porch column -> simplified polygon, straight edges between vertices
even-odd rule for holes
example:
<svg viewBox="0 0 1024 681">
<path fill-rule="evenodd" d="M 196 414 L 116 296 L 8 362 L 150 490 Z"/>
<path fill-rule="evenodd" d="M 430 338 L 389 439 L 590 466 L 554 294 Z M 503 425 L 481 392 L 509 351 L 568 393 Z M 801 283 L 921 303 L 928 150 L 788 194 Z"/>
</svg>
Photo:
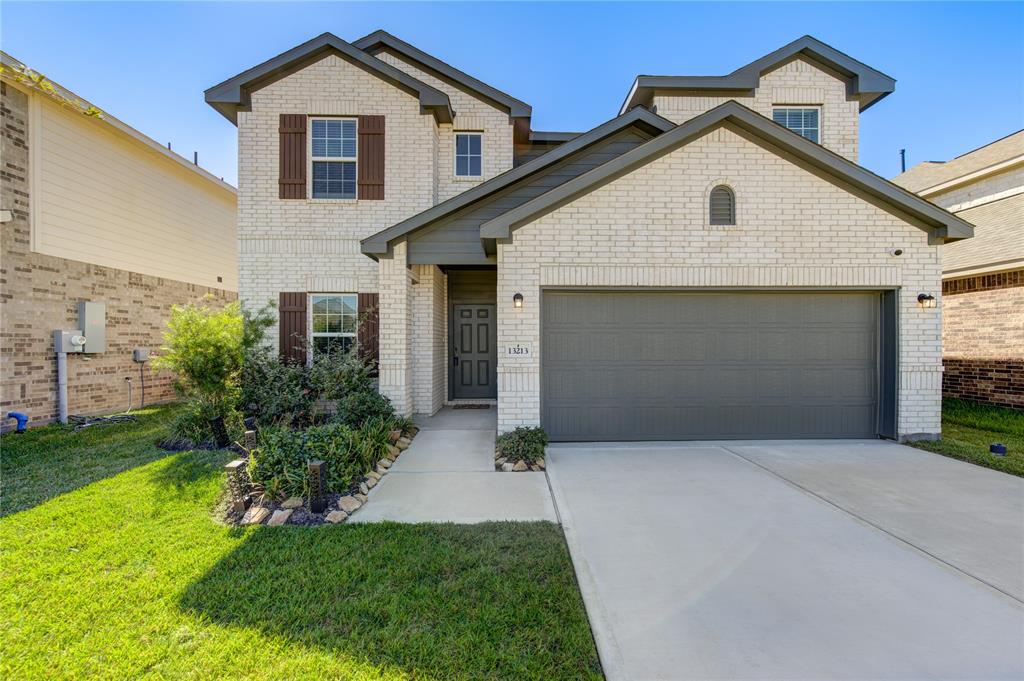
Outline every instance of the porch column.
<svg viewBox="0 0 1024 681">
<path fill-rule="evenodd" d="M 440 409 L 446 397 L 447 355 L 446 290 L 446 277 L 436 265 L 414 265 L 413 269 L 415 280 L 412 286 L 412 371 L 413 381 L 412 400 L 414 413 L 432 414 Z"/>
<path fill-rule="evenodd" d="M 399 414 L 409 416 L 412 412 L 412 318 L 411 309 L 412 289 L 411 274 L 407 268 L 407 245 L 404 241 L 395 244 L 390 255 L 381 257 L 379 261 L 379 391 L 389 398 Z"/>
</svg>

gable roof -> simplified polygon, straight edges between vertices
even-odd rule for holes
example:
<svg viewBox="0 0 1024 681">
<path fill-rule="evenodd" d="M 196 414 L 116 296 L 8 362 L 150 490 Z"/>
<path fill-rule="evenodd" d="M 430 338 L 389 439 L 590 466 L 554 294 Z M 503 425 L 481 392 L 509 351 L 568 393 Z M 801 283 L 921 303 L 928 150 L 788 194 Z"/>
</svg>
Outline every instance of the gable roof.
<svg viewBox="0 0 1024 681">
<path fill-rule="evenodd" d="M 332 34 L 327 32 L 241 73 L 205 91 L 205 101 L 232 122 L 237 123 L 237 110 L 248 110 L 251 104 L 251 93 L 279 79 L 315 62 L 332 53 L 342 55 L 358 66 L 387 82 L 417 97 L 424 113 L 431 112 L 439 123 L 452 123 L 453 114 L 449 98 L 446 94 L 424 83 Z"/>
<path fill-rule="evenodd" d="M 805 35 L 779 49 L 740 68 L 725 76 L 659 76 L 641 75 L 636 78 L 620 110 L 625 111 L 637 105 L 649 103 L 654 90 L 670 90 L 674 89 L 695 90 L 748 91 L 756 89 L 762 74 L 797 56 L 802 56 L 831 68 L 849 78 L 848 95 L 859 97 L 861 112 L 895 90 L 895 79 L 862 63 L 809 35 Z"/>
<path fill-rule="evenodd" d="M 977 181 L 992 174 L 1005 171 L 1024 162 L 1024 129 L 965 153 L 949 161 L 928 161 L 917 165 L 893 178 L 893 182 L 905 188 L 925 196 L 946 191 L 962 184 Z"/>
<path fill-rule="evenodd" d="M 843 157 L 795 133 L 735 101 L 731 100 L 688 121 L 636 148 L 540 196 L 485 223 L 481 228 L 481 238 L 486 239 L 508 238 L 513 230 L 582 196 L 680 147 L 720 125 L 729 123 L 782 149 L 798 159 L 909 215 L 926 224 L 931 237 L 938 243 L 972 237 L 974 229 L 970 223 L 874 174 Z"/>
<path fill-rule="evenodd" d="M 533 108 L 524 102 L 509 95 L 469 75 L 383 30 L 378 30 L 353 42 L 354 46 L 370 54 L 375 54 L 384 49 L 390 49 L 436 72 L 484 98 L 500 105 L 508 110 L 510 116 L 530 118 Z"/>
<path fill-rule="evenodd" d="M 431 224 L 442 218 L 465 208 L 541 171 L 605 138 L 631 126 L 639 126 L 659 134 L 675 127 L 673 123 L 641 107 L 628 112 L 573 138 L 550 151 L 524 164 L 496 176 L 420 213 L 362 240 L 361 245 L 362 252 L 372 257 L 387 253 L 390 242 Z"/>
</svg>

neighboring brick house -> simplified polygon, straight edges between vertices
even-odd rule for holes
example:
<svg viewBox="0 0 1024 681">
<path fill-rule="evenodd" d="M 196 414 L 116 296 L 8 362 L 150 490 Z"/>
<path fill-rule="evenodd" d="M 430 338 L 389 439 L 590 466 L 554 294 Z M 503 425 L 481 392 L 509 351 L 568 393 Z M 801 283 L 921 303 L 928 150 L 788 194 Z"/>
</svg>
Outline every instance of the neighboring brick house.
<svg viewBox="0 0 1024 681">
<path fill-rule="evenodd" d="M 943 281 L 943 395 L 1011 407 L 1024 408 L 1024 129 L 946 162 L 924 162 L 897 176 L 892 181 L 976 225 L 974 239 L 949 245 L 942 251 Z"/>
<path fill-rule="evenodd" d="M 540 424 L 557 440 L 839 437 L 936 437 L 941 430 L 940 245 L 972 236 L 970 224 L 856 165 L 859 114 L 895 89 L 893 79 L 808 36 L 722 77 L 639 76 L 617 116 L 583 134 L 533 131 L 529 106 L 381 30 L 351 43 L 326 33 L 207 90 L 205 100 L 238 126 L 240 297 L 247 306 L 282 302 L 276 347 L 286 357 L 308 361 L 306 353 L 356 343 L 368 354 L 380 353 L 380 388 L 402 413 L 435 413 L 445 402 L 497 401 L 499 431 Z M 360 326 L 356 316 L 369 311 L 376 319 Z"/>
<path fill-rule="evenodd" d="M 75 415 L 125 410 L 129 405 L 128 379 L 132 379 L 135 408 L 141 404 L 143 379 L 147 404 L 173 398 L 171 378 L 132 361 L 134 348 L 159 349 L 171 305 L 199 301 L 211 295 L 217 305 L 236 298 L 237 280 L 234 188 L 105 112 L 99 117 L 85 114 L 91 105 L 55 83 L 48 93 L 18 75 L 27 73 L 23 65 L 1 52 L 3 69 L 0 80 L 0 116 L 2 120 L 0 190 L 0 412 L 18 411 L 28 414 L 32 425 L 50 422 L 58 416 L 54 330 L 77 329 L 79 302 L 105 303 L 107 345 L 103 352 L 71 354 L 68 359 L 68 411 Z M 3 419 L 4 430 L 13 427 L 14 421 Z"/>
</svg>

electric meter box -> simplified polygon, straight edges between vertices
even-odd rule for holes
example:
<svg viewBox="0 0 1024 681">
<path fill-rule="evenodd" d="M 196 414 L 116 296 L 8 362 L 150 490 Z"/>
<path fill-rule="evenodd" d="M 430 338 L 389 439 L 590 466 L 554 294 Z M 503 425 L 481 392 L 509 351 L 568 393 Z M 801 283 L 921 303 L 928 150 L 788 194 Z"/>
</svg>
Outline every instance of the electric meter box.
<svg viewBox="0 0 1024 681">
<path fill-rule="evenodd" d="M 84 335 L 81 330 L 54 330 L 54 343 L 56 352 L 71 353 L 80 353 L 84 351 L 83 345 L 72 343 L 73 339 L 79 339 Z"/>
<path fill-rule="evenodd" d="M 88 353 L 100 353 L 106 351 L 106 332 L 105 303 L 88 302 L 82 301 L 78 306 L 79 326 L 86 340 L 83 352 Z"/>
</svg>

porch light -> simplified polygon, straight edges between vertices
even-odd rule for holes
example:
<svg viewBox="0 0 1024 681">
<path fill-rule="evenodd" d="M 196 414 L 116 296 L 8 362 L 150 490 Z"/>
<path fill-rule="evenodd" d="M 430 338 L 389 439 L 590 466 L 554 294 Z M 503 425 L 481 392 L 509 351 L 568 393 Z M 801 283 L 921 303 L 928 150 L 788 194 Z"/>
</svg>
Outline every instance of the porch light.
<svg viewBox="0 0 1024 681">
<path fill-rule="evenodd" d="M 930 294 L 924 293 L 918 294 L 917 300 L 920 307 L 925 308 L 934 308 L 937 306 L 937 302 L 934 296 Z"/>
<path fill-rule="evenodd" d="M 524 296 L 520 293 L 515 293 L 513 297 L 513 304 L 515 308 L 523 308 Z"/>
</svg>

